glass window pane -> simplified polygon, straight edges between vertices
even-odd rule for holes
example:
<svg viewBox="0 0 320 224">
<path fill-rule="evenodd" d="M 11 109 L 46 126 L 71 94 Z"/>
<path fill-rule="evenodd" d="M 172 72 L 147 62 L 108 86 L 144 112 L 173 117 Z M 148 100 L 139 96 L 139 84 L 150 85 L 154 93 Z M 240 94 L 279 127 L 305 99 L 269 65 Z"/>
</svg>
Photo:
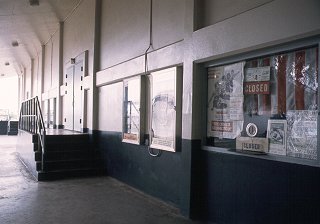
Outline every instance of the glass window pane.
<svg viewBox="0 0 320 224">
<path fill-rule="evenodd" d="M 139 142 L 140 128 L 140 78 L 136 78 L 136 79 L 129 80 L 124 82 L 124 117 L 123 122 L 124 120 L 123 128 L 124 132 L 123 137 L 124 140 Z"/>
<path fill-rule="evenodd" d="M 238 105 L 238 110 L 243 112 L 243 122 L 240 127 L 236 125 L 234 113 L 230 108 L 233 95 L 230 87 L 234 88 L 234 84 L 235 80 L 228 85 L 227 68 L 236 64 L 210 68 L 208 70 L 208 144 L 219 147 L 232 148 L 236 148 L 236 138 L 240 137 L 249 137 L 245 127 L 252 123 L 257 127 L 255 138 L 270 138 L 270 143 L 268 152 L 271 153 L 310 159 L 317 159 L 317 127 L 318 95 L 318 47 L 313 47 L 304 49 L 283 53 L 247 60 L 244 65 L 243 82 L 243 105 Z M 228 135 L 227 132 L 232 130 L 234 135 Z M 277 127 L 285 127 L 282 131 Z M 279 137 L 284 138 L 280 142 Z M 271 131 L 271 135 L 266 135 Z"/>
</svg>

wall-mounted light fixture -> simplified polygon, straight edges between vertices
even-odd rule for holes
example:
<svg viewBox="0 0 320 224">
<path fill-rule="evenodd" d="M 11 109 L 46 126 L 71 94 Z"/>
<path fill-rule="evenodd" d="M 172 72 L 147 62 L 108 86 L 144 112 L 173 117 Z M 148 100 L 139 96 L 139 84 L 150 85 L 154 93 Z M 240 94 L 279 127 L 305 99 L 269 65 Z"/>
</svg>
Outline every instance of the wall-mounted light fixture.
<svg viewBox="0 0 320 224">
<path fill-rule="evenodd" d="M 11 64 L 9 62 L 5 62 L 5 66 L 9 66 Z"/>
</svg>

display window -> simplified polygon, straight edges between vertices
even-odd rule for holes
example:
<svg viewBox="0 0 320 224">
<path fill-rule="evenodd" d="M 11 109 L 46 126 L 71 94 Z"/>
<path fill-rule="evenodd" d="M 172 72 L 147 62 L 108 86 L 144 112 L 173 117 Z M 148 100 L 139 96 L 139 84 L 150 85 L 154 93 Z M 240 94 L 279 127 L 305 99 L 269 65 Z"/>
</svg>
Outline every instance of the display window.
<svg viewBox="0 0 320 224">
<path fill-rule="evenodd" d="M 316 46 L 245 60 L 230 64 L 208 68 L 208 92 L 207 115 L 207 144 L 213 146 L 234 149 L 244 152 L 267 153 L 313 160 L 317 160 L 317 127 L 318 105 L 318 76 L 319 50 Z"/>
</svg>

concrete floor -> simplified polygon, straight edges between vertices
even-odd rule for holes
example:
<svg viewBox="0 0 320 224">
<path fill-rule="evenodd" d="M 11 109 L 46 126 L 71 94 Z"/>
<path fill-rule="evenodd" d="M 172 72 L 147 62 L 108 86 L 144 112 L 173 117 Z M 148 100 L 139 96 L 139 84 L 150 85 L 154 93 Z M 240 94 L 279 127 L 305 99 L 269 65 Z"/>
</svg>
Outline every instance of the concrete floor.
<svg viewBox="0 0 320 224">
<path fill-rule="evenodd" d="M 180 224 L 197 223 L 180 216 L 175 208 L 171 207 L 166 204 L 144 194 L 136 191 L 112 178 L 108 177 L 74 179 L 48 182 L 37 182 L 26 170 L 19 160 L 15 148 L 16 140 L 16 136 L 0 136 L 0 224 L 36 224 L 40 223 L 53 224 L 67 224 L 71 223 L 82 224 L 133 224 L 156 223 L 167 224 L 176 223 Z"/>
</svg>

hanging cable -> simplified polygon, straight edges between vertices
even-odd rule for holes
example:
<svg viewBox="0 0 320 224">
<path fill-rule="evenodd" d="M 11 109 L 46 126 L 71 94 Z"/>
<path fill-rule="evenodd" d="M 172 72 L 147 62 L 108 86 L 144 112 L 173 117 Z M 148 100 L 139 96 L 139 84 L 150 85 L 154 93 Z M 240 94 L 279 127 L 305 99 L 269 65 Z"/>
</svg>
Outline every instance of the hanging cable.
<svg viewBox="0 0 320 224">
<path fill-rule="evenodd" d="M 156 150 L 151 148 L 150 147 L 149 145 L 148 149 L 149 155 L 153 157 L 159 157 L 161 155 L 162 151 L 160 149 L 156 149 L 157 151 L 157 153 L 153 152 Z"/>
<path fill-rule="evenodd" d="M 152 26 L 153 21 L 152 16 L 153 18 L 153 0 L 150 0 L 150 13 L 149 17 L 150 15 L 149 26 L 149 44 L 146 50 L 144 56 L 145 54 L 145 75 L 147 74 L 148 70 L 148 53 L 151 48 L 153 48 L 153 43 L 152 38 L 153 32 L 152 28 L 153 30 L 153 24 Z"/>
<path fill-rule="evenodd" d="M 153 42 L 152 38 L 153 34 L 153 12 L 153 0 L 150 0 L 150 5 L 149 30 L 149 44 L 146 50 L 144 55 L 145 65 L 144 74 L 147 78 L 150 84 L 150 80 L 148 76 L 147 77 L 148 71 L 148 53 L 153 47 Z M 149 134 L 147 145 L 148 152 L 150 156 L 154 157 L 158 157 L 161 155 L 162 151 L 159 149 L 153 149 L 150 147 L 151 139 L 150 135 Z M 151 124 L 151 119 L 149 119 L 149 124 Z M 151 118 L 151 116 L 148 117 Z M 151 132 L 150 134 L 152 134 Z M 155 152 L 156 151 L 158 152 Z"/>
</svg>

